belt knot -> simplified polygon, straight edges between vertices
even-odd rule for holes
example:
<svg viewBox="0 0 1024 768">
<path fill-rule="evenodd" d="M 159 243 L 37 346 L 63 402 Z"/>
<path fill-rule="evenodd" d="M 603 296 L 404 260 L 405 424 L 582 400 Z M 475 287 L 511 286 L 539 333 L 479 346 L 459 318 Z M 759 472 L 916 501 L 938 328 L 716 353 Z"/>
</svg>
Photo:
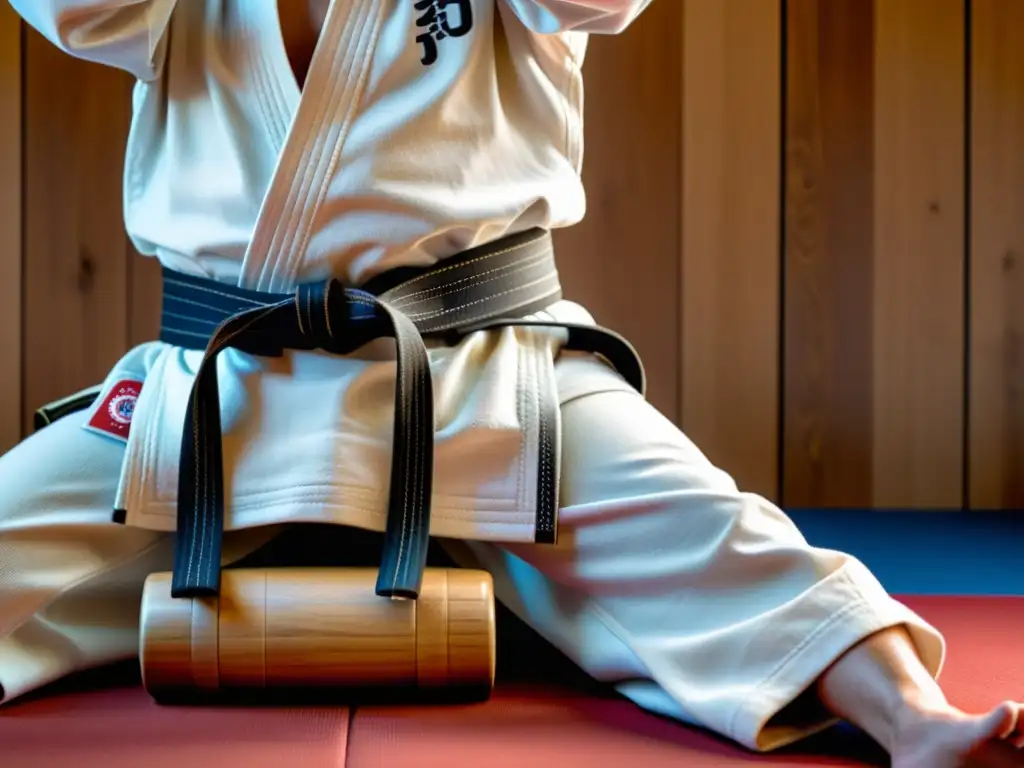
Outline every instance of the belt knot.
<svg viewBox="0 0 1024 768">
<path fill-rule="evenodd" d="M 361 346 L 375 330 L 371 321 L 377 318 L 377 298 L 361 290 L 346 287 L 335 278 L 327 281 L 300 285 L 293 296 L 297 327 L 305 342 L 303 346 L 336 354 L 346 354 Z"/>
</svg>

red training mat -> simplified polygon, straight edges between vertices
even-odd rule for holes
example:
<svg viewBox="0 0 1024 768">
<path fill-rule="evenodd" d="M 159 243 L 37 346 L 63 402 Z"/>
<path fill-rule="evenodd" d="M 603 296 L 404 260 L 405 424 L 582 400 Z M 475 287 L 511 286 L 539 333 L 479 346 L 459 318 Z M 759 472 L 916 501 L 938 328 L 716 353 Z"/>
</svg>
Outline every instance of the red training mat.
<svg viewBox="0 0 1024 768">
<path fill-rule="evenodd" d="M 227 766 L 317 768 L 430 768 L 434 766 L 484 768 L 617 768 L 701 768 L 731 766 L 855 766 L 887 764 L 860 739 L 833 733 L 785 754 L 752 755 L 706 733 L 644 713 L 627 701 L 582 692 L 581 687 L 501 683 L 490 702 L 470 706 L 359 708 L 351 718 L 346 708 L 196 708 L 156 706 L 139 686 L 129 664 L 129 682 L 119 686 L 108 669 L 0 709 L 0 764 L 7 768 L 222 768 Z M 969 709 L 988 707 L 1005 698 L 1020 699 L 1024 690 L 1024 666 L 1018 663 L 1017 639 L 1024 635 L 1024 599 L 942 598 L 905 598 L 905 602 L 946 633 L 951 648 L 943 680 L 954 703 Z M 82 692 L 100 682 L 104 689 Z M 827 753 L 847 757 L 820 757 Z"/>
<path fill-rule="evenodd" d="M 136 676 L 131 686 L 48 694 L 0 709 L 0 764 L 6 768 L 214 768 L 337 768 L 344 765 L 350 712 L 347 708 L 214 708 L 159 707 L 139 685 Z"/>
<path fill-rule="evenodd" d="M 680 768 L 722 768 L 728 766 L 845 766 L 888 765 L 884 757 L 865 740 L 840 732 L 825 735 L 784 754 L 754 755 L 710 735 L 648 714 L 624 700 L 575 694 L 566 689 L 505 687 L 485 704 L 460 708 L 359 708 L 354 714 L 349 741 L 348 768 L 463 768 L 518 768 L 522 766 L 562 768 Z M 949 643 L 948 662 L 942 678 L 952 702 L 968 709 L 989 708 L 1002 699 L 1020 699 L 1024 694 L 1024 665 L 1019 664 L 1019 639 L 1024 633 L 1024 599 L 952 598 L 913 597 L 902 600 L 945 633 Z"/>
</svg>

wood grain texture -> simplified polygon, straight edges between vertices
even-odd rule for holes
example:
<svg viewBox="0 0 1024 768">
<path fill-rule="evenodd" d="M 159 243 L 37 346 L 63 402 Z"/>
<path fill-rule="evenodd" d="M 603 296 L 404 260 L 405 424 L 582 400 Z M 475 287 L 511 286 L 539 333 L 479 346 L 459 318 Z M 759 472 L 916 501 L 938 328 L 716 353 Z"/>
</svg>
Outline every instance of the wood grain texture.
<svg viewBox="0 0 1024 768">
<path fill-rule="evenodd" d="M 140 256 L 126 237 L 127 266 L 129 277 L 128 337 L 129 347 L 155 340 L 159 337 L 162 294 L 162 280 L 160 263 L 156 258 Z"/>
<path fill-rule="evenodd" d="M 30 396 L 25 408 L 26 430 L 31 410 L 43 403 L 100 381 L 128 346 L 129 275 L 122 209 L 122 169 L 131 105 L 131 77 L 118 71 L 84 63 L 61 52 L 33 30 L 27 34 L 25 83 L 26 179 L 25 190 L 25 387 Z"/>
<path fill-rule="evenodd" d="M 733 475 L 742 489 L 778 498 L 779 299 L 780 281 L 780 144 L 781 72 L 780 7 L 778 0 L 684 0 L 682 44 L 684 55 L 682 166 L 681 333 L 682 354 L 681 419 L 682 427 L 712 461 Z"/>
<path fill-rule="evenodd" d="M 556 250 L 566 298 L 582 303 L 596 316 L 597 321 L 625 335 L 639 349 L 649 376 L 648 400 L 671 419 L 678 420 L 679 319 L 680 178 L 681 125 L 680 94 L 682 65 L 679 41 L 681 4 L 677 1 L 655 2 L 624 35 L 592 37 L 583 70 L 586 86 L 585 151 L 583 178 L 588 194 L 588 210 L 583 223 L 555 234 Z"/>
<path fill-rule="evenodd" d="M 1024 26 L 1024 3 L 1005 0 L 972 0 L 971 159 L 970 322 L 969 499 L 973 508 L 1024 508 L 1024 46 L 1020 37 Z"/>
<path fill-rule="evenodd" d="M 158 699 L 174 693 L 253 688 L 360 688 L 393 687 L 490 691 L 494 684 L 496 659 L 495 600 L 491 575 L 482 570 L 427 568 L 418 600 L 389 600 L 374 595 L 377 568 L 245 568 L 224 570 L 219 598 L 172 599 L 170 572 L 148 576 L 143 592 L 140 625 L 140 663 L 146 689 Z"/>
<path fill-rule="evenodd" d="M 22 75 L 21 21 L 6 2 L 0 5 L 0 358 L 4 361 L 0 371 L 0 454 L 19 441 L 21 434 L 22 388 L 22 337 L 21 332 L 22 296 L 21 292 L 22 258 Z"/>
<path fill-rule="evenodd" d="M 875 0 L 875 152 L 873 326 L 873 506 L 880 507 L 961 508 L 963 501 L 964 368 L 965 176 L 965 17 L 963 0 Z"/>
<path fill-rule="evenodd" d="M 872 340 L 874 133 L 874 19 L 871 4 L 858 0 L 789 0 L 787 20 L 787 93 L 785 155 L 785 263 L 783 447 L 783 501 L 789 507 L 844 507 L 871 506 L 872 492 Z"/>
<path fill-rule="evenodd" d="M 965 194 L 965 20 L 962 0 L 878 0 L 873 4 L 849 0 L 790 0 L 787 19 L 786 224 L 784 439 L 784 505 L 796 507 L 960 508 L 963 502 Z"/>
</svg>

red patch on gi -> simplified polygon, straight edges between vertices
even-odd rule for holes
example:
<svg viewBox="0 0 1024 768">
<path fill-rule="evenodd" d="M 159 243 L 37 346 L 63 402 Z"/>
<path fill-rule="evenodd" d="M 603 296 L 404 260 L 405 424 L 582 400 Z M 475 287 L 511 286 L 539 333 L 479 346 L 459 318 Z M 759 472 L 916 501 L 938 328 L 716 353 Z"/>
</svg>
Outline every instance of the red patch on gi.
<svg viewBox="0 0 1024 768">
<path fill-rule="evenodd" d="M 88 424 L 90 428 L 127 440 L 135 408 L 143 383 L 135 380 L 121 380 L 109 389 L 104 400 L 95 411 Z"/>
</svg>

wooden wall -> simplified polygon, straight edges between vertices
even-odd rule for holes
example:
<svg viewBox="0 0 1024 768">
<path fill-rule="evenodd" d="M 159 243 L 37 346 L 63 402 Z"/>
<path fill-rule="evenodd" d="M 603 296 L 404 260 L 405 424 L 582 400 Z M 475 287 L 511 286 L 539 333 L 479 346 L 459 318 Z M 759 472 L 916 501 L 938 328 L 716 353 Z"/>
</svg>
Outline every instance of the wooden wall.
<svg viewBox="0 0 1024 768">
<path fill-rule="evenodd" d="M 594 41 L 589 64 L 586 179 L 592 199 L 590 220 L 562 237 L 561 263 L 572 293 L 638 344 L 656 381 L 650 398 L 744 486 L 793 507 L 1020 508 L 1024 503 L 1024 45 L 1024 2 L 1005 0 L 686 0 L 655 4 L 622 39 Z"/>
<path fill-rule="evenodd" d="M 15 443 L 21 435 L 22 391 L 22 341 L 21 272 L 22 262 L 21 239 L 22 204 L 22 123 L 21 30 L 8 3 L 0 5 L 0 357 L 4 362 L 0 367 L 0 450 Z"/>
<path fill-rule="evenodd" d="M 588 80 L 585 180 L 591 200 L 585 223 L 557 236 L 567 295 L 588 305 L 601 322 L 622 331 L 640 348 L 650 375 L 650 399 L 744 486 L 792 507 L 1020 508 L 1024 503 L 1024 45 L 1024 4 L 1016 0 L 658 0 L 623 37 L 594 39 L 585 70 Z M 69 59 L 18 25 L 5 2 L 0 9 L 0 350 L 11 363 L 0 370 L 0 447 L 14 443 L 34 405 L 97 381 L 125 348 L 154 334 L 158 306 L 155 264 L 135 256 L 123 233 L 120 208 L 121 156 L 127 128 L 130 84 L 126 76 Z"/>
</svg>

